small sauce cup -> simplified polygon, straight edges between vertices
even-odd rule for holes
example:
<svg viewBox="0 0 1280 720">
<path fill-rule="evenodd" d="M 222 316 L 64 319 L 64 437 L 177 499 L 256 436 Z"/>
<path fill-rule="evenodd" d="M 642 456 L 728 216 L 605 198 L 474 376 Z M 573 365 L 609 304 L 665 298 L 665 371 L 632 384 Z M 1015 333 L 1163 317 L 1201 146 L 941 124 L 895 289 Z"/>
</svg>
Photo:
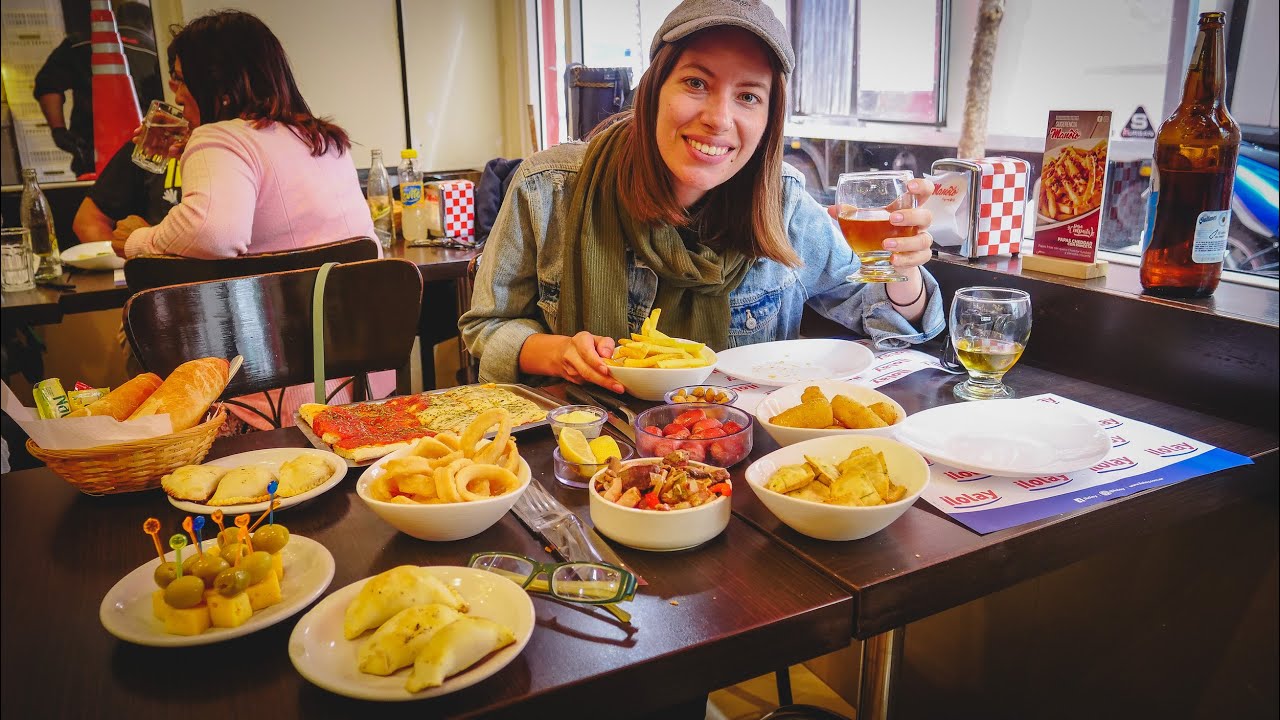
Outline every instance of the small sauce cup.
<svg viewBox="0 0 1280 720">
<path fill-rule="evenodd" d="M 554 435 L 558 441 L 561 431 L 565 428 L 573 428 L 579 430 L 588 441 L 599 436 L 603 425 L 607 418 L 606 411 L 598 407 L 587 405 L 568 405 L 552 409 L 547 416 Z"/>
</svg>

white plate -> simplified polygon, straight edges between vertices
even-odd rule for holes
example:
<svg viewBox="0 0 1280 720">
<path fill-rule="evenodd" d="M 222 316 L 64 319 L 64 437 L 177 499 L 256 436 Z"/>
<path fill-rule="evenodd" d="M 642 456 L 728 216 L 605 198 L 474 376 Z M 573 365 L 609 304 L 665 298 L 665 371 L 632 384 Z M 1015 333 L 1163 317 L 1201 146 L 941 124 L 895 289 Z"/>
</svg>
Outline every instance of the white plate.
<svg viewBox="0 0 1280 720">
<path fill-rule="evenodd" d="M 114 253 L 110 242 L 106 241 L 95 242 L 78 244 L 60 253 L 62 262 L 77 268 L 87 270 L 100 270 L 104 271 L 124 268 L 125 260 Z"/>
<path fill-rule="evenodd" d="M 152 592 L 157 589 L 152 575 L 159 564 L 158 558 L 149 561 L 124 577 L 103 597 L 99 613 L 103 627 L 119 639 L 142 645 L 158 647 L 174 647 L 210 644 L 246 635 L 289 618 L 314 600 L 327 589 L 334 575 L 335 565 L 333 557 L 323 545 L 306 537 L 291 535 L 289 542 L 281 551 L 285 574 L 281 585 L 283 598 L 281 602 L 254 613 L 245 623 L 235 628 L 212 628 L 199 635 L 187 636 L 165 633 L 162 621 L 155 618 L 152 611 Z M 196 549 L 190 546 L 184 549 L 184 558 Z M 173 560 L 176 553 L 172 551 L 166 555 L 166 560 Z"/>
<path fill-rule="evenodd" d="M 721 372 L 739 379 L 765 386 L 785 386 L 793 383 L 820 380 L 845 380 L 866 369 L 874 360 L 874 354 L 864 346 L 856 342 L 833 339 L 799 339 L 764 343 L 739 347 L 719 352 L 717 369 Z"/>
<path fill-rule="evenodd" d="M 456 589 L 470 604 L 468 615 L 490 619 L 506 626 L 514 632 L 516 641 L 463 672 L 447 679 L 441 686 L 416 693 L 409 693 L 404 686 L 412 666 L 385 677 L 361 673 L 357 668 L 358 647 L 371 635 L 367 633 L 354 640 L 346 640 L 343 635 L 343 625 L 346 608 L 370 578 L 366 578 L 333 592 L 299 620 L 289 639 L 289 656 L 298 672 L 313 684 L 335 693 L 358 699 L 382 701 L 409 701 L 439 696 L 469 687 L 489 677 L 507 665 L 523 650 L 533 632 L 535 617 L 532 601 L 524 590 L 512 581 L 490 572 L 471 568 L 434 566 L 425 568 L 438 578 Z"/>
<path fill-rule="evenodd" d="M 931 408 L 911 415 L 896 427 L 895 437 L 938 463 L 980 473 L 1008 477 L 1028 477 L 1068 473 L 1087 468 L 1100 462 L 1111 449 L 1110 439 L 1098 424 L 1069 409 L 1029 399 L 963 402 Z"/>
<path fill-rule="evenodd" d="M 270 448 L 237 454 L 209 461 L 203 464 L 231 469 L 251 465 L 261 465 L 276 475 L 283 463 L 301 455 L 312 455 L 322 458 L 331 468 L 331 476 L 314 488 L 298 495 L 287 497 L 277 495 L 281 509 L 296 505 L 327 491 L 341 482 L 349 469 L 344 459 L 331 452 L 308 448 Z M 244 513 L 264 512 L 268 507 L 269 501 L 236 505 L 216 506 L 181 500 L 167 496 L 170 503 L 175 507 L 192 513 L 209 514 L 219 509 L 228 517 Z"/>
</svg>

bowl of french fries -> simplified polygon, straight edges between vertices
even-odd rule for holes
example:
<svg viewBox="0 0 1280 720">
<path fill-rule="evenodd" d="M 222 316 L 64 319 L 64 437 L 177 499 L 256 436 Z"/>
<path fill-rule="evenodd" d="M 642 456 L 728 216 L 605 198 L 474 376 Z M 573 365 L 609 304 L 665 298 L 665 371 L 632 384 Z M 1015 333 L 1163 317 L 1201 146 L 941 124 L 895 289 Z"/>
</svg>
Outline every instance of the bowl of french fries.
<svg viewBox="0 0 1280 720">
<path fill-rule="evenodd" d="M 896 520 L 915 502 L 929 481 L 929 469 L 924 457 L 911 448 L 893 439 L 876 436 L 830 436 L 801 442 L 780 449 L 761 458 L 747 468 L 745 475 L 748 484 L 765 506 L 785 524 L 800 533 L 820 540 L 843 541 L 860 539 L 880 531 Z"/>
<path fill-rule="evenodd" d="M 531 468 L 520 455 L 511 431 L 511 414 L 505 410 L 493 409 L 483 412 L 460 436 L 449 431 L 418 439 L 414 444 L 385 456 L 367 468 L 356 483 L 357 494 L 375 514 L 400 531 L 422 540 L 449 541 L 471 537 L 493 526 L 515 503 L 531 481 Z M 496 424 L 497 432 L 491 440 L 483 438 Z"/>
<path fill-rule="evenodd" d="M 703 383 L 714 369 L 717 360 L 715 352 L 702 343 L 669 336 L 658 330 L 657 325 L 661 315 L 661 308 L 655 308 L 642 324 L 640 333 L 633 333 L 627 338 L 619 338 L 613 356 L 605 361 L 610 367 L 610 372 L 624 387 L 627 393 L 639 399 L 661 401 L 666 393 L 679 387 Z"/>
<path fill-rule="evenodd" d="M 905 409 L 890 397 L 867 386 L 845 381 L 808 381 L 785 386 L 769 394 L 757 407 L 755 413 L 757 420 L 779 445 L 786 446 L 807 440 L 830 436 L 874 436 L 891 437 L 894 427 L 906 417 Z"/>
</svg>

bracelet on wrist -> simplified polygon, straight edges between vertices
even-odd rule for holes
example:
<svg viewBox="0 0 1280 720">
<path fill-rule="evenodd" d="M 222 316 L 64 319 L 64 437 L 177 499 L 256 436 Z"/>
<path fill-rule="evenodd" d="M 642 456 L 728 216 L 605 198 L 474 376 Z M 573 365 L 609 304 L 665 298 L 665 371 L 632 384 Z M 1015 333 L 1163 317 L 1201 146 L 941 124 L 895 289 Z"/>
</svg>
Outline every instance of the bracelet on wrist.
<svg viewBox="0 0 1280 720">
<path fill-rule="evenodd" d="M 911 307 L 921 300 L 925 292 L 925 286 L 924 279 L 922 278 L 919 292 L 914 299 L 906 303 L 900 303 L 893 299 L 893 298 L 886 288 L 886 295 L 890 303 L 896 307 L 902 308 Z"/>
</svg>

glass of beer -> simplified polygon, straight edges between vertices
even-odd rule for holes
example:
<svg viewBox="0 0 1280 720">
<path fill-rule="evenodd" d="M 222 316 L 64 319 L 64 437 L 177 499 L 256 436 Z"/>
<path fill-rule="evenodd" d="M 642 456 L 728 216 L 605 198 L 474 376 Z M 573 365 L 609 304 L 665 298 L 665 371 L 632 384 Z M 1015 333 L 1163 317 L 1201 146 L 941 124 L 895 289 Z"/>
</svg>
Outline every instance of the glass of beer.
<svg viewBox="0 0 1280 720">
<path fill-rule="evenodd" d="M 153 100 L 143 121 L 142 131 L 132 154 L 132 159 L 135 164 L 155 174 L 163 174 L 172 156 L 171 148 L 185 139 L 189 130 L 189 122 L 183 118 L 181 108 L 160 100 Z"/>
<path fill-rule="evenodd" d="M 957 290 L 950 311 L 950 337 L 959 360 L 968 372 L 969 378 L 952 389 L 956 398 L 963 400 L 984 400 L 1016 397 L 1014 391 L 1002 383 L 1002 377 L 1017 361 L 1023 352 L 1030 333 L 1032 322 L 1030 295 L 1022 290 L 992 287 L 971 287 Z"/>
<path fill-rule="evenodd" d="M 837 184 L 838 222 L 847 243 L 862 263 L 857 272 L 847 277 L 849 282 L 899 282 L 908 279 L 896 270 L 891 263 L 892 252 L 884 248 L 883 242 L 889 238 L 915 236 L 920 228 L 913 226 L 895 226 L 890 223 L 890 214 L 894 211 L 916 207 L 916 197 L 907 191 L 907 184 L 913 177 L 912 171 L 871 171 L 841 174 Z"/>
</svg>

